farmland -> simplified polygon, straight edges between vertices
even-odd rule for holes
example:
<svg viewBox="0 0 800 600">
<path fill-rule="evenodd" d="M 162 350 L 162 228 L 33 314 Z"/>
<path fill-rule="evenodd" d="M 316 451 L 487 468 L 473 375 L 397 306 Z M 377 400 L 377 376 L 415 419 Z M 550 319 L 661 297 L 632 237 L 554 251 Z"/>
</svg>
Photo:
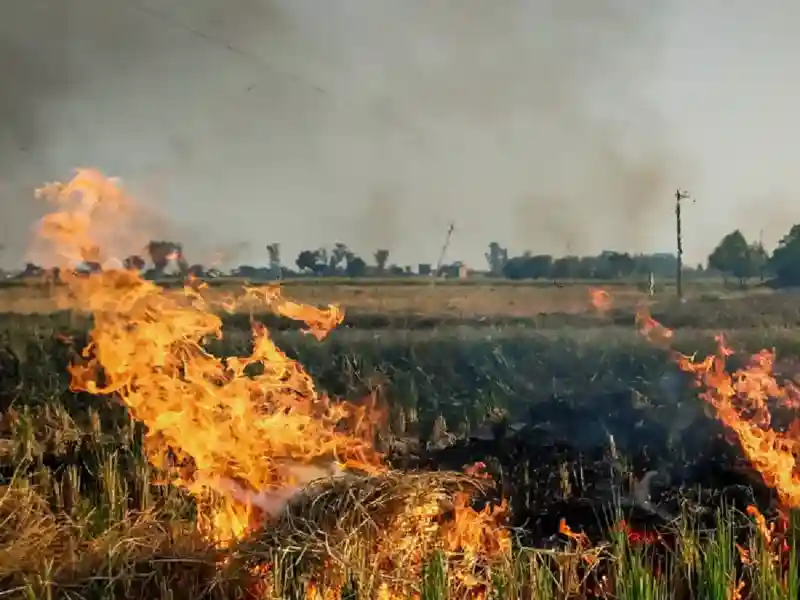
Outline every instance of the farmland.
<svg viewBox="0 0 800 600">
<path fill-rule="evenodd" d="M 309 305 L 339 304 L 346 310 L 343 322 L 321 340 L 300 331 L 303 324 L 257 307 L 220 311 L 224 336 L 206 345 L 214 356 L 244 356 L 252 352 L 251 319 L 266 324 L 276 345 L 305 367 L 319 391 L 377 409 L 369 440 L 395 470 L 324 482 L 322 491 L 308 492 L 279 519 L 225 544 L 212 543 L 203 520 L 222 499 L 204 496 L 182 483 L 162 484 L 169 466 L 154 464 L 153 442 L 127 409 L 147 386 L 141 375 L 124 404 L 117 395 L 70 384 L 68 364 L 77 361 L 91 327 L 114 329 L 119 318 L 133 319 L 134 310 L 109 316 L 116 304 L 65 303 L 58 289 L 44 284 L 0 288 L 0 464 L 4 481 L 0 503 L 0 587 L 21 598 L 146 598 L 330 597 L 515 598 L 607 597 L 624 598 L 795 598 L 798 586 L 794 514 L 777 510 L 792 504 L 767 485 L 686 371 L 677 367 L 674 350 L 701 358 L 716 352 L 715 334 L 724 331 L 733 370 L 763 348 L 776 348 L 775 374 L 790 381 L 798 372 L 800 308 L 793 293 L 733 292 L 715 286 L 691 287 L 683 304 L 663 289 L 651 300 L 634 285 L 607 286 L 612 305 L 602 311 L 593 306 L 588 284 L 416 283 L 339 281 L 290 283 L 283 288 L 284 297 Z M 450 546 L 411 527 L 402 535 L 427 551 L 418 556 L 397 537 L 388 542 L 364 524 L 372 522 L 378 532 L 401 529 L 394 504 L 421 506 L 472 488 L 475 503 L 471 518 L 479 537 Z M 645 302 L 652 317 L 675 334 L 655 341 L 644 336 L 636 313 Z M 239 286 L 231 282 L 204 290 L 209 307 L 239 293 Z M 196 429 L 184 440 L 200 469 L 201 439 L 215 432 Z M 181 316 L 154 299 L 158 294 L 180 298 L 180 289 L 151 292 L 164 324 Z M 491 478 L 455 475 L 480 462 Z M 776 429 L 791 421 L 791 412 L 781 407 L 775 417 Z M 159 418 L 140 405 L 140 420 L 154 424 Z M 142 337 L 133 356 L 149 356 Z M 509 508 L 502 524 L 491 506 Z M 436 531 L 453 533 L 443 521 Z"/>
</svg>

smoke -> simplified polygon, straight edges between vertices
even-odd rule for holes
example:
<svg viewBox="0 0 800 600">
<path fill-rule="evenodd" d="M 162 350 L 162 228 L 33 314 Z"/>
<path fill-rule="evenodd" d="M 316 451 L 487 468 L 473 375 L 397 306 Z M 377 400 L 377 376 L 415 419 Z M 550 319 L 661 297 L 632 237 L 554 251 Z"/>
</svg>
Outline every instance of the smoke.
<svg viewBox="0 0 800 600">
<path fill-rule="evenodd" d="M 388 247 L 400 263 L 435 262 L 447 222 L 457 223 L 451 255 L 477 264 L 491 239 L 536 251 L 594 251 L 607 246 L 633 250 L 661 226 L 659 215 L 667 215 L 679 163 L 665 141 L 664 128 L 645 91 L 659 63 L 659 8 L 630 0 L 436 0 L 239 0 L 160 3 L 152 0 L 73 0 L 66 9 L 58 0 L 32 0 L 9 7 L 0 26 L 0 52 L 8 94 L 2 116 L 11 125 L 0 134 L 3 163 L 20 146 L 19 168 L 0 170 L 4 213 L 25 204 L 35 183 L 61 178 L 74 166 L 91 166 L 118 177 L 165 213 L 169 228 L 189 233 L 183 241 L 190 262 L 194 243 L 206 249 L 250 242 L 240 261 L 266 262 L 265 243 L 280 241 L 286 264 L 302 249 L 344 240 L 369 256 L 377 247 Z M 17 210 L 5 243 L 20 247 L 35 209 Z"/>
<path fill-rule="evenodd" d="M 455 220 L 459 228 L 453 254 L 479 256 L 474 247 L 493 239 L 541 252 L 595 252 L 605 247 L 640 249 L 671 213 L 671 190 L 684 166 L 666 142 L 666 128 L 645 91 L 659 64 L 659 11 L 627 0 L 602 0 L 593 4 L 543 0 L 495 2 L 468 1 L 347 3 L 360 7 L 336 24 L 347 30 L 355 65 L 347 87 L 363 93 L 363 101 L 353 103 L 346 125 L 349 132 L 369 132 L 375 151 L 365 159 L 361 176 L 394 178 L 406 173 L 404 190 L 397 195 L 398 218 L 387 220 L 372 206 L 359 218 L 374 223 L 360 228 L 369 239 L 377 230 L 390 239 L 422 238 L 427 258 L 434 258 L 443 223 Z M 357 48 L 371 48 L 367 57 L 357 55 Z M 393 236 L 383 233 L 387 226 L 399 229 Z M 338 155 L 344 171 L 348 153 Z"/>
</svg>

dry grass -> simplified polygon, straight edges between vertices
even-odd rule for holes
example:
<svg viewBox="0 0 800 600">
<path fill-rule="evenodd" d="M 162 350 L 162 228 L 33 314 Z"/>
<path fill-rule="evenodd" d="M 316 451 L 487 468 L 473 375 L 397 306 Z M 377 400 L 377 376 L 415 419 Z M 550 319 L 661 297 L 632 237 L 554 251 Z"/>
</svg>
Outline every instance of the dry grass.
<svg viewBox="0 0 800 600">
<path fill-rule="evenodd" d="M 471 285 L 438 284 L 434 285 L 405 285 L 310 283 L 299 285 L 286 285 L 286 295 L 296 301 L 313 305 L 341 304 L 350 312 L 392 315 L 419 314 L 429 316 L 472 317 L 532 317 L 544 313 L 580 313 L 589 310 L 590 286 L 585 284 L 567 285 L 563 287 L 535 285 L 509 285 L 488 283 Z M 23 314 L 42 314 L 58 310 L 51 285 L 25 285 L 0 287 L 0 312 L 13 312 Z M 630 307 L 646 298 L 645 294 L 634 286 L 616 286 L 614 290 L 615 306 Z M 210 300 L 241 291 L 240 283 L 213 287 L 209 295 Z M 169 293 L 181 293 L 178 289 Z"/>
<path fill-rule="evenodd" d="M 266 565 L 280 565 L 280 572 L 314 576 L 313 584 L 322 589 L 343 590 L 354 573 L 358 573 L 355 589 L 359 597 L 372 598 L 382 589 L 394 593 L 396 597 L 410 597 L 419 591 L 424 563 L 437 553 L 446 558 L 449 569 L 463 575 L 461 580 L 452 581 L 456 588 L 465 586 L 463 576 L 469 574 L 469 588 L 492 586 L 488 568 L 507 556 L 510 546 L 508 534 L 496 528 L 469 527 L 477 523 L 465 523 L 456 498 L 468 499 L 484 491 L 483 481 L 458 473 L 442 471 L 417 473 L 393 472 L 377 477 L 346 477 L 321 482 L 295 501 L 279 520 L 237 550 L 237 560 L 243 560 L 250 572 Z M 311 583 L 302 577 L 274 582 L 273 594 L 288 595 L 300 592 L 299 587 Z M 497 525 L 498 518 L 487 513 L 487 523 Z M 457 598 L 467 590 L 451 589 Z M 463 534 L 478 534 L 478 538 L 471 537 Z"/>
</svg>

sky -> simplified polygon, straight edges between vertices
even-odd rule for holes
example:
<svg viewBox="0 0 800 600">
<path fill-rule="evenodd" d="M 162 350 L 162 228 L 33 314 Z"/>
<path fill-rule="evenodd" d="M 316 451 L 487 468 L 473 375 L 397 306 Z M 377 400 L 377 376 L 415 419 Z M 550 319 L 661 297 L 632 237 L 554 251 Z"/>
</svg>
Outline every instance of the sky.
<svg viewBox="0 0 800 600">
<path fill-rule="evenodd" d="M 33 189 L 48 181 L 69 179 L 75 167 L 93 167 L 119 179 L 149 214 L 158 214 L 152 236 L 183 242 L 189 262 L 206 263 L 221 255 L 226 266 L 267 263 L 267 243 L 280 242 L 283 262 L 291 265 L 300 249 L 343 242 L 369 259 L 377 247 L 390 249 L 390 263 L 436 263 L 449 223 L 456 224 L 447 257 L 483 269 L 488 242 L 498 241 L 513 253 L 595 253 L 605 249 L 634 252 L 674 251 L 674 190 L 686 189 L 694 198 L 683 209 L 686 261 L 701 262 L 723 235 L 736 228 L 772 247 L 800 216 L 800 179 L 794 176 L 800 125 L 800 85 L 792 61 L 800 52 L 800 39 L 795 34 L 800 4 L 782 0 L 759 4 L 745 0 L 104 0 L 11 0 L 0 20 L 0 244 L 0 266 L 19 266 L 25 259 L 32 228 L 45 207 L 33 199 Z"/>
</svg>

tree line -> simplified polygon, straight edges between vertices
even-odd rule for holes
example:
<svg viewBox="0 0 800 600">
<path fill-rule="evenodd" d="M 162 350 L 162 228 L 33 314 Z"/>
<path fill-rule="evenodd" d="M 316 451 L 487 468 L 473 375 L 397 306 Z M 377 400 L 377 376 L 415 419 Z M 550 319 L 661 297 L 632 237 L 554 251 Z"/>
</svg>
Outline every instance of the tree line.
<svg viewBox="0 0 800 600">
<path fill-rule="evenodd" d="M 748 279 L 757 277 L 761 280 L 769 282 L 773 287 L 786 287 L 800 285 L 800 224 L 792 226 L 789 232 L 781 238 L 776 247 L 771 253 L 767 251 L 761 242 L 749 242 L 739 229 L 725 235 L 708 257 L 708 267 L 725 277 L 735 279 L 743 286 Z"/>
<path fill-rule="evenodd" d="M 303 249 L 295 259 L 292 268 L 282 262 L 280 243 L 266 245 L 268 263 L 264 266 L 241 265 L 228 273 L 187 262 L 181 244 L 170 241 L 150 241 L 145 254 L 128 256 L 123 262 L 123 267 L 141 272 L 150 279 L 172 276 L 189 275 L 212 277 L 226 275 L 255 279 L 281 279 L 306 276 L 322 277 L 335 276 L 352 278 L 398 276 L 462 276 L 467 268 L 459 261 L 435 267 L 430 264 L 418 264 L 416 270 L 409 265 L 402 266 L 390 263 L 390 250 L 377 248 L 368 262 L 340 241 L 329 248 Z M 595 256 L 560 256 L 527 252 L 513 256 L 497 242 L 490 242 L 485 255 L 486 269 L 472 270 L 473 274 L 513 280 L 540 279 L 560 280 L 575 279 L 609 280 L 642 278 L 652 276 L 659 279 L 674 279 L 677 269 L 677 257 L 672 253 L 635 254 L 607 250 Z M 754 278 L 778 287 L 800 285 L 800 224 L 793 226 L 770 254 L 760 242 L 749 242 L 739 229 L 724 236 L 708 257 L 705 265 L 684 268 L 684 273 L 694 277 L 717 276 L 743 284 Z M 94 253 L 88 253 L 89 258 L 77 269 L 86 272 L 98 271 L 101 265 L 91 259 Z M 30 262 L 18 276 L 36 276 L 45 271 Z"/>
</svg>

